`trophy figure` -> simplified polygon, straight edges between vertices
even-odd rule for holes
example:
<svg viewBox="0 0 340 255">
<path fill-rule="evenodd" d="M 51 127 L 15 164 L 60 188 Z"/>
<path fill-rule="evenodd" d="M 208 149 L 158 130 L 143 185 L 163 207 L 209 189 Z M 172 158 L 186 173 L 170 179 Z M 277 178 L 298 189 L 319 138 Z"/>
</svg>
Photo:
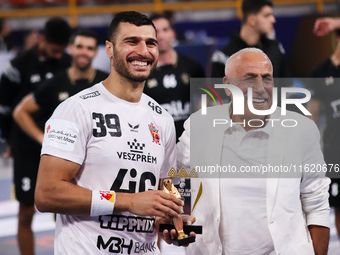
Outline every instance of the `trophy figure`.
<svg viewBox="0 0 340 255">
<path fill-rule="evenodd" d="M 184 233 L 182 216 L 180 215 L 181 216 L 177 218 L 173 218 L 173 222 L 176 230 L 177 232 L 177 236 L 178 237 L 173 240 L 173 244 L 179 246 L 185 245 L 191 243 L 195 241 L 195 237 L 194 236 L 190 236 Z M 172 180 L 167 178 L 163 180 L 163 185 L 162 190 L 167 193 L 181 199 L 181 195 L 177 189 L 173 184 Z"/>
</svg>

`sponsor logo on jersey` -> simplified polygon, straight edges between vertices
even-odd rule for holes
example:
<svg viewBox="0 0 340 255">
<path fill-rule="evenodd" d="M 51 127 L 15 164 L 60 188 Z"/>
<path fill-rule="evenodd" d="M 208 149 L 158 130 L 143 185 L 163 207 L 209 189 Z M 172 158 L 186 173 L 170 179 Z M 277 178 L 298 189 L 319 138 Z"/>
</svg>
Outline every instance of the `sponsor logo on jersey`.
<svg viewBox="0 0 340 255">
<path fill-rule="evenodd" d="M 165 76 L 164 74 L 163 80 L 163 84 L 164 88 L 168 89 L 172 88 L 176 88 L 177 86 L 177 82 L 175 74 L 166 74 Z"/>
<path fill-rule="evenodd" d="M 104 229 L 108 229 L 112 230 L 121 231 L 135 232 L 142 233 L 150 233 L 154 232 L 154 218 L 140 217 L 135 216 L 115 215 L 106 215 L 104 216 L 100 216 L 99 219 L 100 224 L 100 228 Z"/>
<path fill-rule="evenodd" d="M 69 97 L 69 93 L 67 92 L 60 92 L 58 96 L 58 99 L 60 102 L 65 100 Z"/>
<path fill-rule="evenodd" d="M 330 104 L 330 105 L 333 110 L 333 118 L 335 119 L 340 117 L 340 99 L 336 99 L 338 100 L 331 101 Z"/>
<path fill-rule="evenodd" d="M 41 78 L 39 74 L 32 74 L 30 78 L 30 82 L 33 83 L 39 83 L 41 80 Z"/>
<path fill-rule="evenodd" d="M 145 253 L 153 254 L 157 250 L 156 241 L 144 243 L 139 242 L 135 242 L 132 240 L 128 241 L 128 239 L 114 236 L 112 236 L 108 239 L 105 241 L 103 236 L 99 235 L 97 239 L 97 247 L 99 250 L 103 249 L 108 251 L 109 253 L 122 254 L 147 254 Z"/>
<path fill-rule="evenodd" d="M 139 124 L 137 125 L 133 125 L 129 123 L 128 124 L 130 128 L 130 131 L 133 132 L 138 132 Z"/>
<path fill-rule="evenodd" d="M 154 78 L 152 79 L 147 80 L 147 87 L 151 89 L 152 88 L 154 88 L 158 86 L 158 84 L 157 79 Z"/>
<path fill-rule="evenodd" d="M 106 241 L 105 242 L 103 236 L 99 235 L 97 241 L 97 247 L 99 250 L 103 249 L 108 251 L 109 253 L 122 254 L 124 253 L 123 252 L 126 248 L 126 253 L 123 254 L 130 254 L 133 246 L 133 242 L 131 239 L 130 242 L 126 241 L 125 242 L 125 238 L 115 237 L 116 236 L 111 237 Z"/>
<path fill-rule="evenodd" d="M 190 113 L 190 102 L 185 102 L 183 106 L 182 100 L 181 102 L 180 100 L 174 101 L 174 100 L 169 103 L 160 105 L 174 118 L 174 121 L 186 120 L 189 117 Z"/>
<path fill-rule="evenodd" d="M 153 139 L 153 142 L 160 145 L 160 141 L 159 130 L 157 129 L 153 123 L 151 123 L 147 126 L 149 126 L 150 132 Z"/>
<path fill-rule="evenodd" d="M 190 75 L 187 73 L 182 73 L 181 75 L 181 79 L 184 84 L 185 85 L 189 85 L 190 81 Z"/>
<path fill-rule="evenodd" d="M 335 84 L 334 83 L 334 79 L 331 75 L 330 77 L 326 77 L 325 80 L 325 85 L 327 86 Z"/>
<path fill-rule="evenodd" d="M 127 141 L 127 143 L 130 149 L 130 152 L 117 152 L 118 158 L 121 159 L 132 161 L 142 162 L 146 163 L 157 164 L 157 157 L 153 156 L 149 154 L 147 155 L 143 155 L 143 150 L 145 147 L 145 145 L 146 144 L 137 142 L 137 139 L 135 139 L 131 142 L 132 141 Z"/>
<path fill-rule="evenodd" d="M 127 143 L 130 147 L 130 151 L 133 152 L 139 153 L 143 153 L 143 149 L 145 146 L 145 145 L 143 142 L 142 144 L 138 142 L 137 141 L 135 138 L 133 142 L 128 141 Z"/>
<path fill-rule="evenodd" d="M 44 137 L 45 142 L 47 147 L 49 146 L 54 147 L 68 151 L 72 151 L 74 148 L 79 132 L 78 125 L 75 123 L 70 122 L 65 120 L 56 119 L 52 119 L 48 121 L 46 130 L 46 134 Z"/>
<path fill-rule="evenodd" d="M 52 72 L 47 72 L 45 76 L 46 79 L 52 79 L 54 76 Z"/>
<path fill-rule="evenodd" d="M 85 99 L 96 97 L 100 95 L 101 94 L 97 91 L 93 92 L 83 95 L 80 96 L 80 98 Z"/>
</svg>

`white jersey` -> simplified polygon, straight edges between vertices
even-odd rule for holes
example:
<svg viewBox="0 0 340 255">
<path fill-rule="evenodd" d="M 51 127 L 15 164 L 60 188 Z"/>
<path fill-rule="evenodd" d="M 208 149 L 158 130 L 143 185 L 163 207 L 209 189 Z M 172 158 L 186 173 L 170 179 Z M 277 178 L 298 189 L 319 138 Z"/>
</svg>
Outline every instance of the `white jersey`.
<svg viewBox="0 0 340 255">
<path fill-rule="evenodd" d="M 81 92 L 60 104 L 51 117 L 46 123 L 42 154 L 47 154 L 62 158 L 80 164 L 80 168 L 74 179 L 75 183 L 90 190 L 113 190 L 117 192 L 123 192 L 134 193 L 158 189 L 159 178 L 166 177 L 171 168 L 175 166 L 175 131 L 172 117 L 152 99 L 143 93 L 139 103 L 132 103 L 119 99 L 106 90 L 101 82 Z M 153 217 L 142 217 L 125 212 L 112 215 L 105 215 L 97 217 L 65 215 L 58 215 L 56 224 L 55 245 L 55 254 L 160 254 L 157 245 L 157 236 Z"/>
</svg>

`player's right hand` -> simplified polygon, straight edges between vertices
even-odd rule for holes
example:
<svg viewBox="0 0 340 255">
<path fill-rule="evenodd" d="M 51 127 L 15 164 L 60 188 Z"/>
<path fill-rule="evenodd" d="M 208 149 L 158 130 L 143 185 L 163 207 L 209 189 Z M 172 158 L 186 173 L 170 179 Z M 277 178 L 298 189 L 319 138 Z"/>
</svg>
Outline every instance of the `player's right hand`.
<svg viewBox="0 0 340 255">
<path fill-rule="evenodd" d="M 144 216 L 156 216 L 171 219 L 179 216 L 181 212 L 181 208 L 184 204 L 184 202 L 176 197 L 159 190 L 150 190 L 143 192 L 130 194 L 126 193 L 116 193 L 116 203 L 127 203 L 125 209 L 130 212 L 137 215 Z"/>
</svg>

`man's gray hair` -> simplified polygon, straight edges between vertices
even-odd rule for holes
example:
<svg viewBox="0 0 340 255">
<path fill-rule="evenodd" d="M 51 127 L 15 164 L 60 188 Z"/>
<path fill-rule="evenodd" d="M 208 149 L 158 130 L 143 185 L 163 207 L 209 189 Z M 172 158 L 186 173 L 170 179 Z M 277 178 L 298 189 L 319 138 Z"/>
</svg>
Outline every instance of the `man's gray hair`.
<svg viewBox="0 0 340 255">
<path fill-rule="evenodd" d="M 230 56 L 226 62 L 225 67 L 225 74 L 227 77 L 233 67 L 234 61 L 240 54 L 249 53 L 259 53 L 263 55 L 268 59 L 272 66 L 272 64 L 270 60 L 266 54 L 260 49 L 252 47 L 250 47 L 242 49 L 235 53 Z"/>
</svg>

